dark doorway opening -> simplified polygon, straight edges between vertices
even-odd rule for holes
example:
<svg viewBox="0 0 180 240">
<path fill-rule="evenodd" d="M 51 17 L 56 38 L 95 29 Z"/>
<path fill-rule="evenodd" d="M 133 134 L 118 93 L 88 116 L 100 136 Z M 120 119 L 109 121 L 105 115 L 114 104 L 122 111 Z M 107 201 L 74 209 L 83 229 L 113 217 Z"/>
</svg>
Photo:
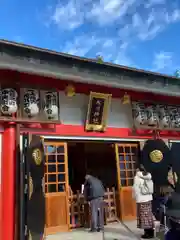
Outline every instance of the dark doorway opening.
<svg viewBox="0 0 180 240">
<path fill-rule="evenodd" d="M 69 184 L 73 192 L 76 192 L 77 190 L 81 190 L 81 186 L 84 182 L 84 178 L 87 172 L 88 173 L 98 178 L 102 181 L 105 188 L 109 188 L 116 187 L 117 183 L 117 178 L 116 162 L 114 144 L 110 143 L 102 142 L 68 142 L 68 154 L 69 180 Z"/>
</svg>

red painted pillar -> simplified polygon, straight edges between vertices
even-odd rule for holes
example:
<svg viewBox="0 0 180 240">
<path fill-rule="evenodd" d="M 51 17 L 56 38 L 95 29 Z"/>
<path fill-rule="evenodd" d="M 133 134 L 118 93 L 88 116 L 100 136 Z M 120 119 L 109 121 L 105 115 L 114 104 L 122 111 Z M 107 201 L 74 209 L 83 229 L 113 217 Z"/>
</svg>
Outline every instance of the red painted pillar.
<svg viewBox="0 0 180 240">
<path fill-rule="evenodd" d="M 5 127 L 2 139 L 2 166 L 1 164 L 2 170 L 2 189 L 2 222 L 2 227 L 1 229 L 2 233 L 0 237 L 0 239 L 5 240 L 14 240 L 15 220 L 15 177 L 16 155 L 16 130 L 15 125 L 11 124 L 7 124 Z"/>
</svg>

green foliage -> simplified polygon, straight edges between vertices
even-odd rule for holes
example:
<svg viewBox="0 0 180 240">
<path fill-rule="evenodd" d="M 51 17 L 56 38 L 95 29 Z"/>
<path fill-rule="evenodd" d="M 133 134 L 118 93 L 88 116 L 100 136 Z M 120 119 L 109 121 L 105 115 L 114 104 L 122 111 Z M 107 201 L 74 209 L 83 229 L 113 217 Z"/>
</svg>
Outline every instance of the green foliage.
<svg viewBox="0 0 180 240">
<path fill-rule="evenodd" d="M 97 57 L 97 62 L 99 63 L 103 63 L 104 61 L 103 62 L 103 57 L 99 55 Z"/>
<path fill-rule="evenodd" d="M 180 78 L 180 70 L 176 70 L 175 73 L 175 77 Z"/>
</svg>

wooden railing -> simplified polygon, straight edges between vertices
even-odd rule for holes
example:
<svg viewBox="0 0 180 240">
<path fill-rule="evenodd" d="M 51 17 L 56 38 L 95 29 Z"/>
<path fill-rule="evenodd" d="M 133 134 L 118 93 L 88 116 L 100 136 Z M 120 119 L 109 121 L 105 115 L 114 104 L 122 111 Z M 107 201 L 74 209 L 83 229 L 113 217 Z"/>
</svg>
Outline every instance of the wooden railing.
<svg viewBox="0 0 180 240">
<path fill-rule="evenodd" d="M 88 219 L 87 215 L 87 211 L 86 207 L 87 205 L 84 199 L 84 197 L 79 191 L 76 192 L 78 193 L 70 195 L 69 200 L 70 214 L 70 218 L 71 228 L 75 228 L 83 226 L 88 225 L 87 220 Z M 117 217 L 116 200 L 116 195 L 115 188 L 110 189 L 108 188 L 107 188 L 105 194 L 105 200 L 104 198 L 105 206 L 105 222 L 108 223 L 117 221 Z"/>
</svg>

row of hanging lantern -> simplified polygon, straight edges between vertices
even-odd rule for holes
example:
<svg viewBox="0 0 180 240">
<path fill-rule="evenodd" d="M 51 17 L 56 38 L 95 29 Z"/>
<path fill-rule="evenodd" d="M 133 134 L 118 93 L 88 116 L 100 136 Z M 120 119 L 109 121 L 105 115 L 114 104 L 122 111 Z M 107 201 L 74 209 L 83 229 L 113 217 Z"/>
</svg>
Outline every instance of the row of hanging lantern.
<svg viewBox="0 0 180 240">
<path fill-rule="evenodd" d="M 22 108 L 23 110 L 25 115 L 30 118 L 35 117 L 40 113 L 40 98 L 39 91 L 35 89 L 24 89 L 23 99 Z M 18 94 L 16 90 L 12 88 L 5 88 L 0 91 L 0 103 L 1 101 L 0 107 L 1 113 L 4 115 L 12 115 L 17 113 L 18 109 Z M 48 119 L 53 119 L 57 117 L 58 115 L 59 110 L 58 101 L 58 95 L 56 92 L 46 91 L 44 93 L 43 106 L 44 104 L 43 110 L 45 114 Z"/>
<path fill-rule="evenodd" d="M 25 92 L 24 97 L 24 111 L 27 115 L 29 117 L 34 117 L 38 115 L 40 111 L 40 109 L 39 105 L 40 101 L 39 93 L 37 90 L 31 89 L 29 89 Z M 48 119 L 53 119 L 57 118 L 59 110 L 58 103 L 58 97 L 56 92 L 54 92 L 46 91 L 44 97 L 44 107 L 43 109 L 45 114 Z"/>
<path fill-rule="evenodd" d="M 180 106 L 179 108 L 175 106 L 157 105 L 153 104 L 153 105 L 146 106 L 146 104 L 139 102 L 132 102 L 132 106 L 133 112 L 134 121 L 139 125 L 144 125 L 144 126 L 148 125 L 149 126 L 156 127 L 158 126 L 164 128 L 180 128 Z"/>
<path fill-rule="evenodd" d="M 159 126 L 163 128 L 180 128 L 180 107 L 172 106 L 158 105 L 147 105 L 141 102 L 132 102 L 133 117 L 135 122 L 139 125 L 150 126 L 154 127 Z M 18 109 L 19 96 L 16 90 L 12 88 L 7 88 L 0 90 L 0 110 L 3 115 L 12 115 L 17 113 Z M 22 108 L 25 115 L 30 118 L 35 117 L 40 113 L 40 95 L 38 90 L 34 89 L 24 89 Z M 43 109 L 45 116 L 49 119 L 57 119 L 59 114 L 59 106 L 58 93 L 51 91 L 44 91 L 43 104 Z M 65 95 L 72 98 L 75 94 L 75 89 L 73 85 L 68 85 L 65 90 Z M 126 92 L 121 100 L 123 104 L 127 104 L 131 103 L 130 94 L 129 96 Z"/>
</svg>

